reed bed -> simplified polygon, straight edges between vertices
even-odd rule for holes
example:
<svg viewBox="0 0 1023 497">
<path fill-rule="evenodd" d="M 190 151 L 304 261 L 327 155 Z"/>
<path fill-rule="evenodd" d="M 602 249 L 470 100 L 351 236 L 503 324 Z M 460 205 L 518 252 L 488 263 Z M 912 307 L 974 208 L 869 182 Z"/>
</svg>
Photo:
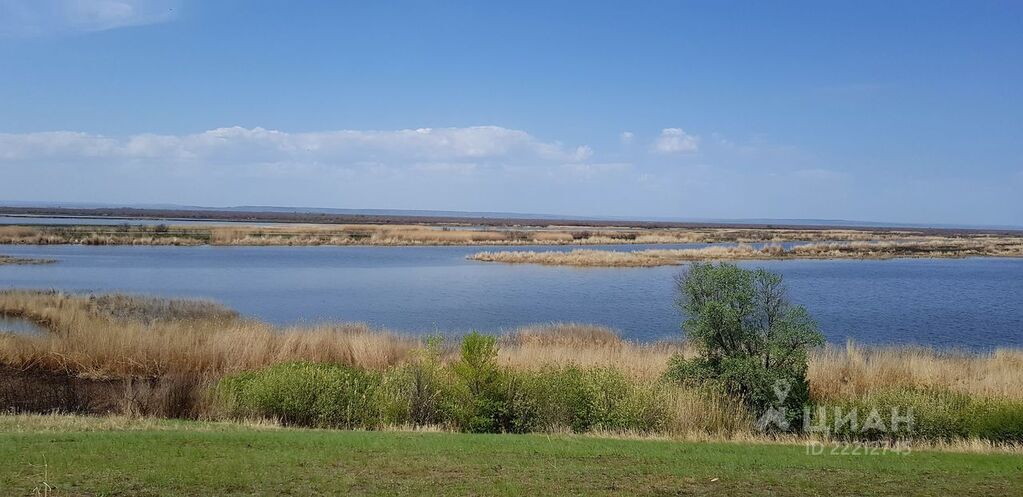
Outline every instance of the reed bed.
<svg viewBox="0 0 1023 497">
<path fill-rule="evenodd" d="M 0 403 L 15 399 L 15 408 L 33 411 L 57 404 L 64 410 L 150 416 L 222 419 L 227 415 L 209 394 L 223 378 L 236 378 L 298 364 L 316 366 L 355 368 L 384 385 L 394 382 L 451 381 L 452 365 L 460 359 L 452 343 L 439 347 L 422 339 L 351 323 L 280 328 L 246 318 L 213 302 L 172 300 L 120 295 L 90 295 L 10 290 L 0 292 L 0 314 L 24 318 L 48 329 L 46 334 L 0 334 Z M 614 407 L 616 414 L 671 437 L 756 437 L 751 415 L 732 400 L 705 391 L 660 381 L 673 355 L 694 356 L 699 352 L 681 340 L 644 343 L 623 340 L 610 328 L 573 323 L 549 323 L 522 327 L 498 337 L 496 363 L 501 369 L 520 376 L 536 392 L 557 392 L 564 380 L 584 378 L 583 391 L 620 390 L 629 402 Z M 975 409 L 999 409 L 1012 419 L 1023 409 L 1023 349 L 1000 349 L 984 353 L 936 350 L 917 347 L 865 347 L 850 343 L 844 347 L 828 346 L 811 352 L 808 373 L 812 400 L 837 405 L 856 405 L 895 392 L 925 407 L 937 405 L 940 416 L 958 415 L 956 423 L 967 423 L 966 415 L 939 403 L 946 392 L 964 396 Z M 405 390 L 379 387 L 395 402 L 429 402 Z M 544 411 L 542 402 L 536 406 L 562 424 L 571 414 L 563 409 Z M 432 349 L 438 363 L 423 362 Z M 589 373 L 573 377 L 572 369 Z M 973 432 L 953 432 L 968 438 Z"/>
<path fill-rule="evenodd" d="M 850 342 L 844 347 L 829 346 L 811 353 L 808 373 L 813 399 L 828 400 L 863 396 L 881 390 L 902 389 L 946 390 L 978 397 L 1023 400 L 1023 350 L 1004 348 L 982 353 L 958 351 L 940 351 L 918 347 L 863 347 Z"/>
<path fill-rule="evenodd" d="M 301 329 L 280 330 L 264 323 L 240 318 L 233 312 L 208 302 L 172 301 L 122 296 L 87 297 L 54 292 L 0 291 L 0 313 L 31 320 L 51 331 L 44 335 L 0 335 L 0 364 L 21 370 L 34 369 L 68 373 L 91 378 L 113 378 L 131 376 L 153 377 L 168 374 L 224 374 L 263 367 L 281 362 L 300 360 L 342 363 L 362 367 L 379 369 L 395 364 L 417 345 L 418 341 L 364 325 L 346 323 Z"/>
<path fill-rule="evenodd" d="M 887 241 L 819 242 L 802 244 L 787 248 L 777 244 L 768 244 L 758 247 L 746 244 L 731 246 L 716 246 L 688 249 L 657 249 L 634 251 L 579 249 L 568 251 L 484 251 L 470 255 L 467 259 L 484 262 L 519 263 L 551 265 L 606 267 L 647 267 L 682 264 L 695 261 L 793 259 L 876 259 L 903 258 L 955 258 L 985 256 L 990 257 L 1023 257 L 1023 238 L 965 238 L 959 239 L 929 238 L 917 240 Z"/>
<path fill-rule="evenodd" d="M 40 335 L 0 334 L 0 366 L 23 370 L 38 369 L 93 378 L 111 378 L 199 372 L 221 375 L 293 361 L 336 363 L 378 371 L 399 364 L 427 345 L 421 339 L 371 327 L 360 323 L 341 323 L 282 328 L 238 316 L 236 312 L 212 302 L 197 300 L 176 300 L 120 295 L 86 295 L 47 291 L 0 290 L 0 314 L 30 320 L 50 331 Z M 868 347 L 849 343 L 844 347 L 828 346 L 811 352 L 809 376 L 815 399 L 859 395 L 881 388 L 945 388 L 972 395 L 1023 399 L 1023 350 L 1003 348 L 983 353 L 937 350 L 920 347 Z M 499 337 L 499 362 L 521 371 L 552 366 L 617 367 L 637 378 L 656 379 L 665 371 L 669 358 L 679 353 L 690 358 L 699 352 L 682 340 L 640 343 L 622 339 L 611 328 L 575 323 L 549 323 L 522 327 Z M 445 348 L 445 360 L 453 353 Z"/>
<path fill-rule="evenodd" d="M 621 339 L 615 331 L 606 327 L 573 323 L 550 323 L 523 327 L 501 337 L 498 361 L 512 368 L 526 370 L 554 366 L 574 366 L 586 368 L 601 367 L 616 367 L 637 378 L 654 381 L 661 377 L 671 357 L 678 353 L 690 357 L 696 354 L 695 350 L 682 341 L 663 341 L 646 344 Z"/>
</svg>

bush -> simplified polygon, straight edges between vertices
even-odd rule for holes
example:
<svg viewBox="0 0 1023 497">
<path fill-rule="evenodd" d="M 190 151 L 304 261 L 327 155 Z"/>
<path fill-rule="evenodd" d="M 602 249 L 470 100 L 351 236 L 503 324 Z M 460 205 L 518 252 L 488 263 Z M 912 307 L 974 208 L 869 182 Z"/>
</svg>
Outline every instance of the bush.
<svg viewBox="0 0 1023 497">
<path fill-rule="evenodd" d="M 654 387 L 645 387 L 627 377 L 619 370 L 608 368 L 581 370 L 574 368 L 550 368 L 538 371 L 518 372 L 500 368 L 496 365 L 497 349 L 494 337 L 472 333 L 463 340 L 460 361 L 453 366 L 456 382 L 450 404 L 453 420 L 463 430 L 473 432 L 502 432 L 521 433 L 533 431 L 547 431 L 568 428 L 579 432 L 593 430 L 628 431 L 653 431 L 664 421 L 664 411 L 658 404 Z"/>
<path fill-rule="evenodd" d="M 228 415 L 236 417 L 275 418 L 288 425 L 370 429 L 389 425 L 408 426 L 438 425 L 469 432 L 524 433 L 542 431 L 622 431 L 649 432 L 680 429 L 691 431 L 719 425 L 725 405 L 711 396 L 705 397 L 673 383 L 637 380 L 614 368 L 550 367 L 534 371 L 516 371 L 498 366 L 495 338 L 474 332 L 463 339 L 459 361 L 446 367 L 440 360 L 436 340 L 405 363 L 380 373 L 335 364 L 289 363 L 222 378 L 216 390 L 217 398 Z M 693 419 L 711 411 L 713 419 Z"/>
<path fill-rule="evenodd" d="M 910 439 L 949 440 L 968 438 L 977 438 L 1000 442 L 1023 442 L 1023 402 L 1016 400 L 972 397 L 966 394 L 944 390 L 922 389 L 895 389 L 871 393 L 859 398 L 830 403 L 813 411 L 813 426 L 825 424 L 830 434 L 836 438 L 858 440 L 887 440 Z M 892 424 L 893 409 L 898 416 L 911 418 L 912 422 Z M 880 422 L 881 428 L 869 428 L 871 416 L 875 416 Z M 855 413 L 850 417 L 856 420 L 855 424 L 844 422 L 851 413 Z M 836 428 L 836 421 L 841 420 Z"/>
<path fill-rule="evenodd" d="M 510 375 L 501 370 L 496 363 L 497 352 L 496 341 L 494 337 L 473 332 L 463 338 L 461 349 L 461 359 L 452 368 L 455 374 L 456 384 L 447 406 L 449 411 L 463 430 L 471 432 L 496 432 L 511 431 L 512 425 L 511 414 L 508 408 L 513 394 L 512 390 L 518 386 L 518 382 Z"/>
<path fill-rule="evenodd" d="M 513 387 L 510 391 L 507 413 L 514 432 L 570 430 L 580 432 L 595 430 L 648 432 L 657 430 L 665 425 L 667 413 L 664 395 L 668 386 L 660 383 L 646 384 L 629 378 L 620 371 L 612 368 L 599 368 L 583 370 L 571 366 L 511 374 Z"/>
<path fill-rule="evenodd" d="M 273 366 L 262 370 L 244 373 L 224 378 L 218 386 L 221 399 L 230 414 L 239 417 L 275 418 L 288 425 L 348 428 L 372 428 L 381 425 L 381 418 L 377 395 L 381 380 L 380 374 L 341 365 L 297 362 Z"/>
<path fill-rule="evenodd" d="M 381 390 L 381 406 L 383 419 L 386 424 L 399 425 L 425 426 L 451 423 L 444 413 L 444 401 L 450 396 L 453 383 L 449 371 L 443 368 L 439 358 L 439 339 L 432 338 L 427 341 L 427 348 L 414 353 L 408 362 L 394 368 L 385 373 Z"/>
</svg>

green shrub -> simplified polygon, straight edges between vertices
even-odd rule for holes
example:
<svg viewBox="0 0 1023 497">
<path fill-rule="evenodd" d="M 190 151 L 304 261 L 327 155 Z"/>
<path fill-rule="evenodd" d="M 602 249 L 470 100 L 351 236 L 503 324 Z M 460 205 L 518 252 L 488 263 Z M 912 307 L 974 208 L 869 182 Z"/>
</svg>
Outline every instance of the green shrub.
<svg viewBox="0 0 1023 497">
<path fill-rule="evenodd" d="M 381 382 L 380 374 L 341 365 L 296 362 L 277 365 L 268 368 L 227 377 L 222 380 L 218 387 L 221 399 L 232 416 L 247 417 L 275 418 L 288 425 L 351 428 L 372 428 L 382 423 L 376 395 Z"/>
<path fill-rule="evenodd" d="M 583 402 L 574 426 L 582 430 L 589 429 L 619 431 L 653 431 L 664 421 L 664 414 L 657 402 L 656 386 L 644 387 L 629 379 L 621 371 L 610 368 L 597 368 L 587 371 L 583 376 L 582 388 Z"/>
<path fill-rule="evenodd" d="M 1017 400 L 987 399 L 975 402 L 969 425 L 970 433 L 975 437 L 996 441 L 1023 444 L 1023 401 Z"/>
<path fill-rule="evenodd" d="M 580 369 L 566 366 L 513 374 L 511 382 L 515 385 L 509 398 L 508 410 L 510 423 L 515 432 L 538 431 L 550 431 L 568 429 L 578 432 L 594 430 L 650 432 L 664 425 L 667 415 L 661 394 L 666 386 L 658 383 L 648 385 L 627 377 L 621 371 L 611 368 Z"/>
<path fill-rule="evenodd" d="M 496 341 L 494 337 L 473 332 L 463 338 L 461 346 L 461 359 L 452 366 L 456 382 L 446 405 L 447 411 L 461 429 L 470 432 L 497 432 L 512 431 L 512 426 L 509 409 L 511 390 L 518 385 L 510 375 L 501 370 L 496 363 L 497 352 Z"/>
<path fill-rule="evenodd" d="M 922 389 L 896 389 L 872 393 L 860 398 L 830 403 L 815 410 L 813 426 L 819 426 L 824 413 L 828 431 L 836 438 L 873 440 L 884 439 L 911 439 L 950 440 L 966 438 L 977 438 L 1000 442 L 1023 442 L 1023 402 L 1015 400 L 979 398 L 960 393 L 944 390 Z M 840 422 L 836 430 L 836 418 L 848 416 L 850 412 L 855 413 L 856 424 Z M 881 421 L 882 429 L 866 428 L 870 423 L 871 415 Z M 909 423 L 892 423 L 893 412 L 900 417 L 908 417 L 913 420 Z"/>
<path fill-rule="evenodd" d="M 427 347 L 413 354 L 409 361 L 388 371 L 384 375 L 380 395 L 382 415 L 385 424 L 420 426 L 452 424 L 445 411 L 445 400 L 451 396 L 454 382 L 449 371 L 443 367 L 439 359 L 439 338 L 427 339 Z"/>
<path fill-rule="evenodd" d="M 582 422 L 587 400 L 584 388 L 584 371 L 572 367 L 558 368 L 551 367 L 540 370 L 516 373 L 516 388 L 511 398 L 513 418 L 516 431 L 557 431 L 567 429 L 584 432 L 589 426 Z"/>
</svg>

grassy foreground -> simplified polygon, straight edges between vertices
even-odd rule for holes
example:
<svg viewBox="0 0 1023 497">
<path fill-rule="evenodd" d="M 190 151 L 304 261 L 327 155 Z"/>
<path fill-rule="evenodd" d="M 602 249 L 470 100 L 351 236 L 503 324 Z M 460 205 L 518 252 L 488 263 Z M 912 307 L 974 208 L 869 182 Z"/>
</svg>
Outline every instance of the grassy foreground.
<svg viewBox="0 0 1023 497">
<path fill-rule="evenodd" d="M 1018 455 L 914 451 L 907 455 L 811 455 L 800 445 L 701 443 L 616 439 L 563 435 L 486 435 L 398 432 L 352 432 L 286 429 L 218 423 L 51 416 L 0 416 L 0 488 L 5 495 L 550 495 L 1015 495 L 1023 491 L 1023 457 Z"/>
</svg>

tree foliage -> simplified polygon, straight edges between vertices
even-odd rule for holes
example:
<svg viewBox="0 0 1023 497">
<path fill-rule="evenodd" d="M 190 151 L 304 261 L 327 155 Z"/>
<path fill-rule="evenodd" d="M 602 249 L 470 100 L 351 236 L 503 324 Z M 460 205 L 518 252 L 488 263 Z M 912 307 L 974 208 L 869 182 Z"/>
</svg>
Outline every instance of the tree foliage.
<svg viewBox="0 0 1023 497">
<path fill-rule="evenodd" d="M 684 382 L 716 385 L 739 397 L 758 415 L 772 407 L 782 409 L 790 421 L 796 421 L 809 396 L 806 374 L 808 349 L 823 344 L 824 340 L 815 323 L 803 306 L 794 305 L 788 300 L 781 276 L 762 269 L 746 270 L 732 264 L 694 263 L 675 280 L 678 292 L 677 304 L 686 317 L 683 327 L 688 339 L 700 349 L 700 355 L 694 359 L 674 358 L 668 373 L 669 377 Z"/>
</svg>

